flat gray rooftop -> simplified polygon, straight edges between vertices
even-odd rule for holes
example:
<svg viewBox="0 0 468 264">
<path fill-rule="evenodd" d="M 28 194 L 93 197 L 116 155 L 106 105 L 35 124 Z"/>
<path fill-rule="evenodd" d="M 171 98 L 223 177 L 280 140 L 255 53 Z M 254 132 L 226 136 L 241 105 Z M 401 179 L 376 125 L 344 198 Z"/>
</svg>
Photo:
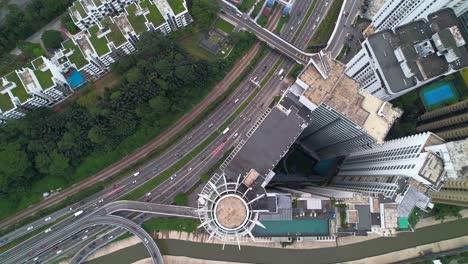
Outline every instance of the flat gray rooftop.
<svg viewBox="0 0 468 264">
<path fill-rule="evenodd" d="M 229 179 L 235 180 L 240 175 L 244 176 L 252 169 L 256 170 L 263 178 L 275 167 L 282 157 L 286 154 L 290 147 L 301 133 L 304 128 L 300 127 L 304 124 L 305 120 L 298 115 L 299 111 L 294 105 L 288 105 L 291 111 L 287 114 L 276 105 L 257 128 L 237 154 L 226 167 L 224 171 Z"/>
<path fill-rule="evenodd" d="M 455 69 L 460 69 L 468 66 L 468 54 L 466 45 L 459 47 L 451 45 L 454 54 L 461 58 L 453 62 L 448 62 L 443 54 L 438 54 L 437 48 L 433 41 L 432 36 L 437 33 L 445 40 L 447 44 L 453 44 L 454 42 L 448 28 L 458 25 L 457 18 L 451 9 L 445 9 L 428 15 L 428 20 L 419 20 L 397 27 L 394 31 L 390 30 L 381 31 L 369 36 L 367 42 L 364 43 L 364 47 L 368 52 L 372 51 L 372 57 L 377 61 L 380 68 L 377 73 L 377 77 L 382 80 L 384 85 L 383 79 L 388 83 L 389 87 L 385 87 L 390 91 L 396 93 L 415 86 L 419 82 L 439 76 L 447 72 L 450 68 Z M 402 60 L 406 62 L 405 67 L 400 64 Z M 416 45 L 420 48 L 418 51 Z"/>
</svg>

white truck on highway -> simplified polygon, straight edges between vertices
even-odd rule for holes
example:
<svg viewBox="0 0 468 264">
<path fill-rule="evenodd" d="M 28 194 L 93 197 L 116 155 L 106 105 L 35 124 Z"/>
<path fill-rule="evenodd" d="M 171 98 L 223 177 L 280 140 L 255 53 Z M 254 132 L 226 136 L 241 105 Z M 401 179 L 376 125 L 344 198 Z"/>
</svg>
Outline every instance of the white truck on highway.
<svg viewBox="0 0 468 264">
<path fill-rule="evenodd" d="M 280 69 L 280 72 L 279 70 L 278 74 L 280 77 L 284 71 L 284 69 Z"/>
<path fill-rule="evenodd" d="M 229 129 L 230 130 L 228 126 L 222 133 L 224 136 L 227 132 L 228 134 Z"/>
<path fill-rule="evenodd" d="M 79 211 L 74 213 L 74 215 L 75 217 L 81 215 L 83 212 L 83 210 L 81 210 Z"/>
</svg>

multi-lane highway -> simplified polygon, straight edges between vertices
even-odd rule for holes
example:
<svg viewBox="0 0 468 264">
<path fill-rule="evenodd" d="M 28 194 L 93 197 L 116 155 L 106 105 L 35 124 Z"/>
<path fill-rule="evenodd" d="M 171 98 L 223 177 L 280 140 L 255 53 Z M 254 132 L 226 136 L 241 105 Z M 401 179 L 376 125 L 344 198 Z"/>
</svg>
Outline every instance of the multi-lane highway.
<svg viewBox="0 0 468 264">
<path fill-rule="evenodd" d="M 137 177 L 132 176 L 124 179 L 110 188 L 82 201 L 76 205 L 72 206 L 72 211 L 83 210 L 83 214 L 77 217 L 70 217 L 54 226 L 48 234 L 41 234 L 26 241 L 21 245 L 9 251 L 9 256 L 3 257 L 0 261 L 7 263 L 20 263 L 37 258 L 38 261 L 43 262 L 58 257 L 56 251 L 63 249 L 63 254 L 70 252 L 66 255 L 84 252 L 77 250 L 83 245 L 95 243 L 93 248 L 86 247 L 87 253 L 111 241 L 108 237 L 124 233 L 119 229 L 104 229 L 99 227 L 87 229 L 95 235 L 82 235 L 80 239 L 66 238 L 62 241 L 54 241 L 48 238 L 67 226 L 93 213 L 105 204 L 115 200 L 123 194 L 127 193 L 168 168 L 210 136 L 239 106 L 242 102 L 246 100 L 257 86 L 250 80 L 261 81 L 272 68 L 276 61 L 282 57 L 276 52 L 271 51 L 266 56 L 225 102 L 223 106 L 217 109 L 215 113 L 201 123 L 177 144 L 162 155 L 144 166 Z M 268 106 L 274 96 L 287 87 L 277 74 L 278 70 L 282 68 L 287 72 L 293 65 L 292 61 L 283 57 L 284 60 L 271 78 L 249 106 L 245 110 L 230 126 L 230 135 L 222 135 L 217 138 L 197 156 L 169 179 L 154 189 L 143 199 L 160 203 L 169 203 L 175 194 L 186 191 L 199 180 L 199 175 L 216 162 L 229 147 L 239 141 L 250 127 L 251 123 L 259 117 Z M 139 224 L 148 218 L 144 214 L 124 214 Z M 294 44 L 299 47 L 305 47 L 306 43 L 298 37 Z M 294 34 L 286 34 L 284 28 L 281 34 L 283 38 L 290 40 Z M 41 248 L 47 242 L 55 249 L 47 251 Z M 310 30 L 309 23 L 314 19 L 312 14 L 303 30 Z M 213 152 L 221 146 L 225 146 L 219 152 Z M 293 8 L 292 16 L 297 16 L 296 12 Z M 239 133 L 239 137 L 235 138 L 231 135 Z M 69 213 L 66 208 L 61 215 Z M 302 17 L 306 13 L 302 10 Z M 233 19 L 239 18 L 236 15 Z"/>
</svg>

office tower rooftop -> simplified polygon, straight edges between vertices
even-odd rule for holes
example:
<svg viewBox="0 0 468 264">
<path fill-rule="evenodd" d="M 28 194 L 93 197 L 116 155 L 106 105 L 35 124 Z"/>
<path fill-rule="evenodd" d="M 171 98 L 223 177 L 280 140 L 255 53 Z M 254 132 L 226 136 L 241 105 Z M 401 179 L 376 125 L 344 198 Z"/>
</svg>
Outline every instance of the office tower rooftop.
<svg viewBox="0 0 468 264">
<path fill-rule="evenodd" d="M 397 118 L 401 116 L 401 110 L 392 107 L 390 103 L 384 102 L 373 96 L 365 92 L 358 91 L 361 85 L 344 74 L 345 66 L 337 61 L 329 60 L 328 64 L 333 69 L 327 79 L 322 76 L 313 65 L 309 65 L 298 78 L 302 86 L 306 88 L 302 95 L 300 101 L 313 110 L 322 104 L 334 109 L 340 113 L 360 127 L 378 143 L 383 143 L 388 132 Z"/>
</svg>

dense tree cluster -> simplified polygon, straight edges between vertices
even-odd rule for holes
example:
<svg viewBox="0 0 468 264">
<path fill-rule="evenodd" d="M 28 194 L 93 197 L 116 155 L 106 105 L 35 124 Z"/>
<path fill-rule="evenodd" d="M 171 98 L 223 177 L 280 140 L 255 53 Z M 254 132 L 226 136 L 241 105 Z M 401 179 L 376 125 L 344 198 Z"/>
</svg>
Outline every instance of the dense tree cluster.
<svg viewBox="0 0 468 264">
<path fill-rule="evenodd" d="M 43 32 L 41 39 L 43 43 L 46 48 L 57 49 L 59 49 L 63 40 L 63 39 L 60 32 L 55 30 L 47 30 Z"/>
<path fill-rule="evenodd" d="M 48 23 L 54 18 L 65 12 L 74 0 L 63 0 L 59 1 L 53 0 L 33 0 L 22 10 L 16 5 L 8 5 L 8 13 L 4 24 L 0 28 L 0 55 L 6 54 L 15 47 L 19 40 L 24 40 Z"/>
<path fill-rule="evenodd" d="M 197 24 L 200 29 L 205 29 L 209 28 L 217 16 L 217 13 L 219 9 L 219 6 L 217 2 L 212 0 L 189 0 L 188 3 L 190 12 Z"/>
<path fill-rule="evenodd" d="M 11 121 L 0 127 L 0 182 L 1 216 L 25 206 L 31 202 L 30 196 L 40 197 L 40 192 L 55 188 L 67 186 L 93 174 L 129 153 L 163 131 L 181 116 L 192 108 L 213 86 L 216 81 L 220 80 L 238 57 L 242 56 L 256 39 L 251 34 L 241 33 L 232 40 L 239 43 L 228 59 L 211 64 L 191 57 L 178 46 L 175 39 L 163 37 L 155 33 L 146 33 L 138 43 L 138 53 L 122 58 L 112 66 L 112 73 L 121 77 L 120 83 L 111 90 L 106 89 L 102 95 L 85 103 L 80 99 L 58 112 L 54 112 L 50 109 L 38 109 L 19 121 Z"/>
</svg>

